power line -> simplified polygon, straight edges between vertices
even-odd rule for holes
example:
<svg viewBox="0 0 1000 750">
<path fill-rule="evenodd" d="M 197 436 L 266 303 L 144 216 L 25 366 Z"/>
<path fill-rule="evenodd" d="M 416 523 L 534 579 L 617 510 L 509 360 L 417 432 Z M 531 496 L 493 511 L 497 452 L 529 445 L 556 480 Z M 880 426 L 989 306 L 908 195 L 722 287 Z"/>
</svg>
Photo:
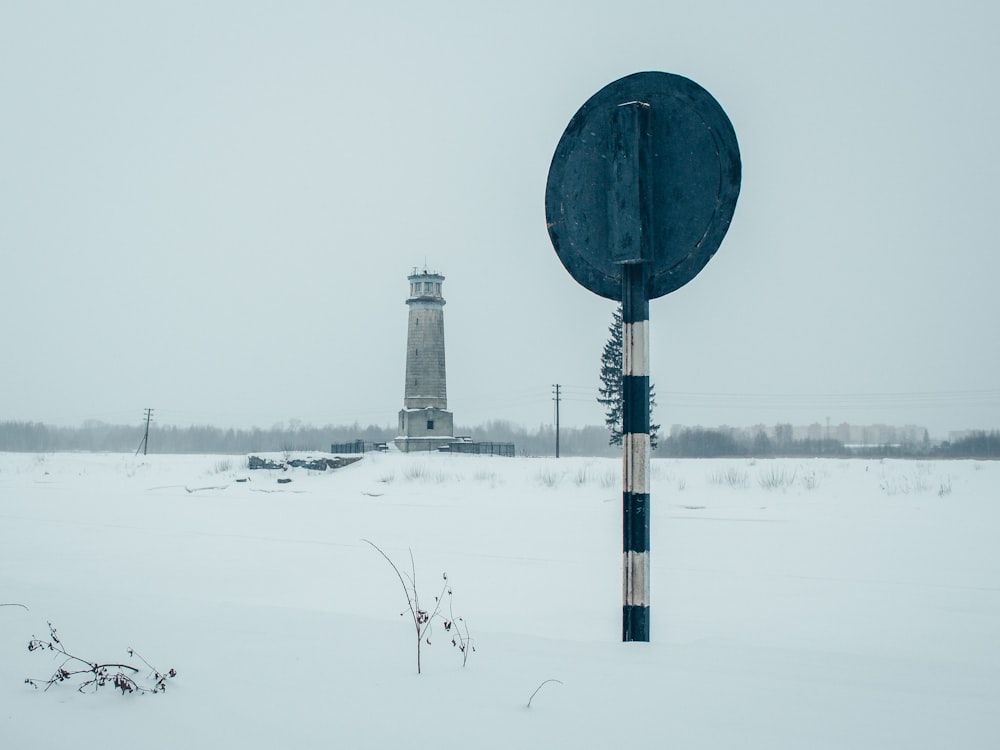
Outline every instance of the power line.
<svg viewBox="0 0 1000 750">
<path fill-rule="evenodd" d="M 668 391 L 662 394 L 669 405 L 681 406 L 743 408 L 774 407 L 796 408 L 811 407 L 845 408 L 876 407 L 979 405 L 1000 402 L 1000 390 L 969 390 L 963 391 L 868 392 L 864 393 L 759 393 Z"/>
</svg>

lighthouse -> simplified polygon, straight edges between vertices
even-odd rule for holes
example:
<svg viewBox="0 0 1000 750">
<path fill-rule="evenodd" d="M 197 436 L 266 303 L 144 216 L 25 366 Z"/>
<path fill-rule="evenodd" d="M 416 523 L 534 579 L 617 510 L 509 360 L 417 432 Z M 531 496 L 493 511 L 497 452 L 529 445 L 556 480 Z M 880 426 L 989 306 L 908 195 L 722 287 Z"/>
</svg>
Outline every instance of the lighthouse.
<svg viewBox="0 0 1000 750">
<path fill-rule="evenodd" d="M 454 442 L 454 427 L 453 414 L 447 410 L 444 328 L 442 285 L 445 277 L 440 274 L 414 268 L 408 278 L 409 283 L 407 344 L 403 409 L 399 413 L 399 432 L 393 443 L 402 451 L 433 451 Z"/>
</svg>

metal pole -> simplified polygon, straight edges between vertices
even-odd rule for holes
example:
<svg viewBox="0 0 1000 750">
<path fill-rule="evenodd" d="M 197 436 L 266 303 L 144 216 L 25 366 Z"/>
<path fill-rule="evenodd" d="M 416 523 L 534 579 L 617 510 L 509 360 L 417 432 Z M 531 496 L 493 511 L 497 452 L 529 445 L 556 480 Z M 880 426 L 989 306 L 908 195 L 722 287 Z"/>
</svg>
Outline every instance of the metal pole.
<svg viewBox="0 0 1000 750">
<path fill-rule="evenodd" d="M 622 395 L 623 403 L 623 641 L 650 641 L 650 510 L 649 465 L 651 448 L 649 430 L 649 305 L 647 283 L 647 264 L 641 262 L 622 264 L 623 349 Z"/>
<path fill-rule="evenodd" d="M 139 446 L 136 451 L 135 455 L 138 455 L 139 449 L 143 450 L 143 454 L 147 456 L 149 424 L 152 414 L 152 409 L 147 408 L 144 415 L 146 419 L 146 425 L 143 439 L 141 441 Z"/>
<path fill-rule="evenodd" d="M 554 397 L 555 405 L 555 457 L 560 458 L 560 384 L 555 384 L 554 387 L 555 399 Z"/>
<path fill-rule="evenodd" d="M 148 445 L 148 441 L 149 427 L 152 414 L 152 409 L 146 408 L 146 425 L 144 437 L 143 442 L 143 452 L 144 456 L 147 455 Z"/>
</svg>

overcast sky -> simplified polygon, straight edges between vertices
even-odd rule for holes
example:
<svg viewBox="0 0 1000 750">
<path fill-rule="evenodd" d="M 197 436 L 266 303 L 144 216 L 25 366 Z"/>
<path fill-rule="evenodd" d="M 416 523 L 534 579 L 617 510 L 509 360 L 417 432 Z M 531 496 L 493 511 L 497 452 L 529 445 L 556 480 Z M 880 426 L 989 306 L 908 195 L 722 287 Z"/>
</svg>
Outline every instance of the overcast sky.
<svg viewBox="0 0 1000 750">
<path fill-rule="evenodd" d="M 2 255 L 0 419 L 73 425 L 89 419 L 138 424 L 149 406 L 160 423 L 269 427 L 277 422 L 394 424 L 402 403 L 409 271 L 425 265 L 443 273 L 449 404 L 461 426 L 502 418 L 532 427 L 553 421 L 552 383 L 564 385 L 563 424 L 601 424 L 596 394 L 599 359 L 614 305 L 578 286 L 560 264 L 545 230 L 544 187 L 553 151 L 572 114 L 599 88 L 634 71 L 660 70 L 688 76 L 712 93 L 733 121 L 743 158 L 743 185 L 732 226 L 717 255 L 689 286 L 651 303 L 652 378 L 658 395 L 657 422 L 710 426 L 839 421 L 925 424 L 935 437 L 962 428 L 1000 428 L 1000 266 L 996 218 L 1000 201 L 999 4 L 992 2 L 538 2 L 56 2 L 8 0 L 0 5 L 0 251 Z"/>
</svg>

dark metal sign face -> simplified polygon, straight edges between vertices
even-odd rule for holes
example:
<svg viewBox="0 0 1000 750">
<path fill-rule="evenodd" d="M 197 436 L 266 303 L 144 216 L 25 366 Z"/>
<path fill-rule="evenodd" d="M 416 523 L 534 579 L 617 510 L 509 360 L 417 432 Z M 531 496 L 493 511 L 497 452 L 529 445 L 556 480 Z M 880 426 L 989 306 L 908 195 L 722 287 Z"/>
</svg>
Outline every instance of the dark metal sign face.
<svg viewBox="0 0 1000 750">
<path fill-rule="evenodd" d="M 577 282 L 600 296 L 620 301 L 622 293 L 622 263 L 645 262 L 649 280 L 648 297 L 654 299 L 676 290 L 696 276 L 716 252 L 730 224 L 740 188 L 741 164 L 736 135 L 725 112 L 707 91 L 686 77 L 660 72 L 640 72 L 611 83 L 591 97 L 572 118 L 557 146 L 549 171 L 545 201 L 548 232 L 559 259 Z"/>
</svg>

